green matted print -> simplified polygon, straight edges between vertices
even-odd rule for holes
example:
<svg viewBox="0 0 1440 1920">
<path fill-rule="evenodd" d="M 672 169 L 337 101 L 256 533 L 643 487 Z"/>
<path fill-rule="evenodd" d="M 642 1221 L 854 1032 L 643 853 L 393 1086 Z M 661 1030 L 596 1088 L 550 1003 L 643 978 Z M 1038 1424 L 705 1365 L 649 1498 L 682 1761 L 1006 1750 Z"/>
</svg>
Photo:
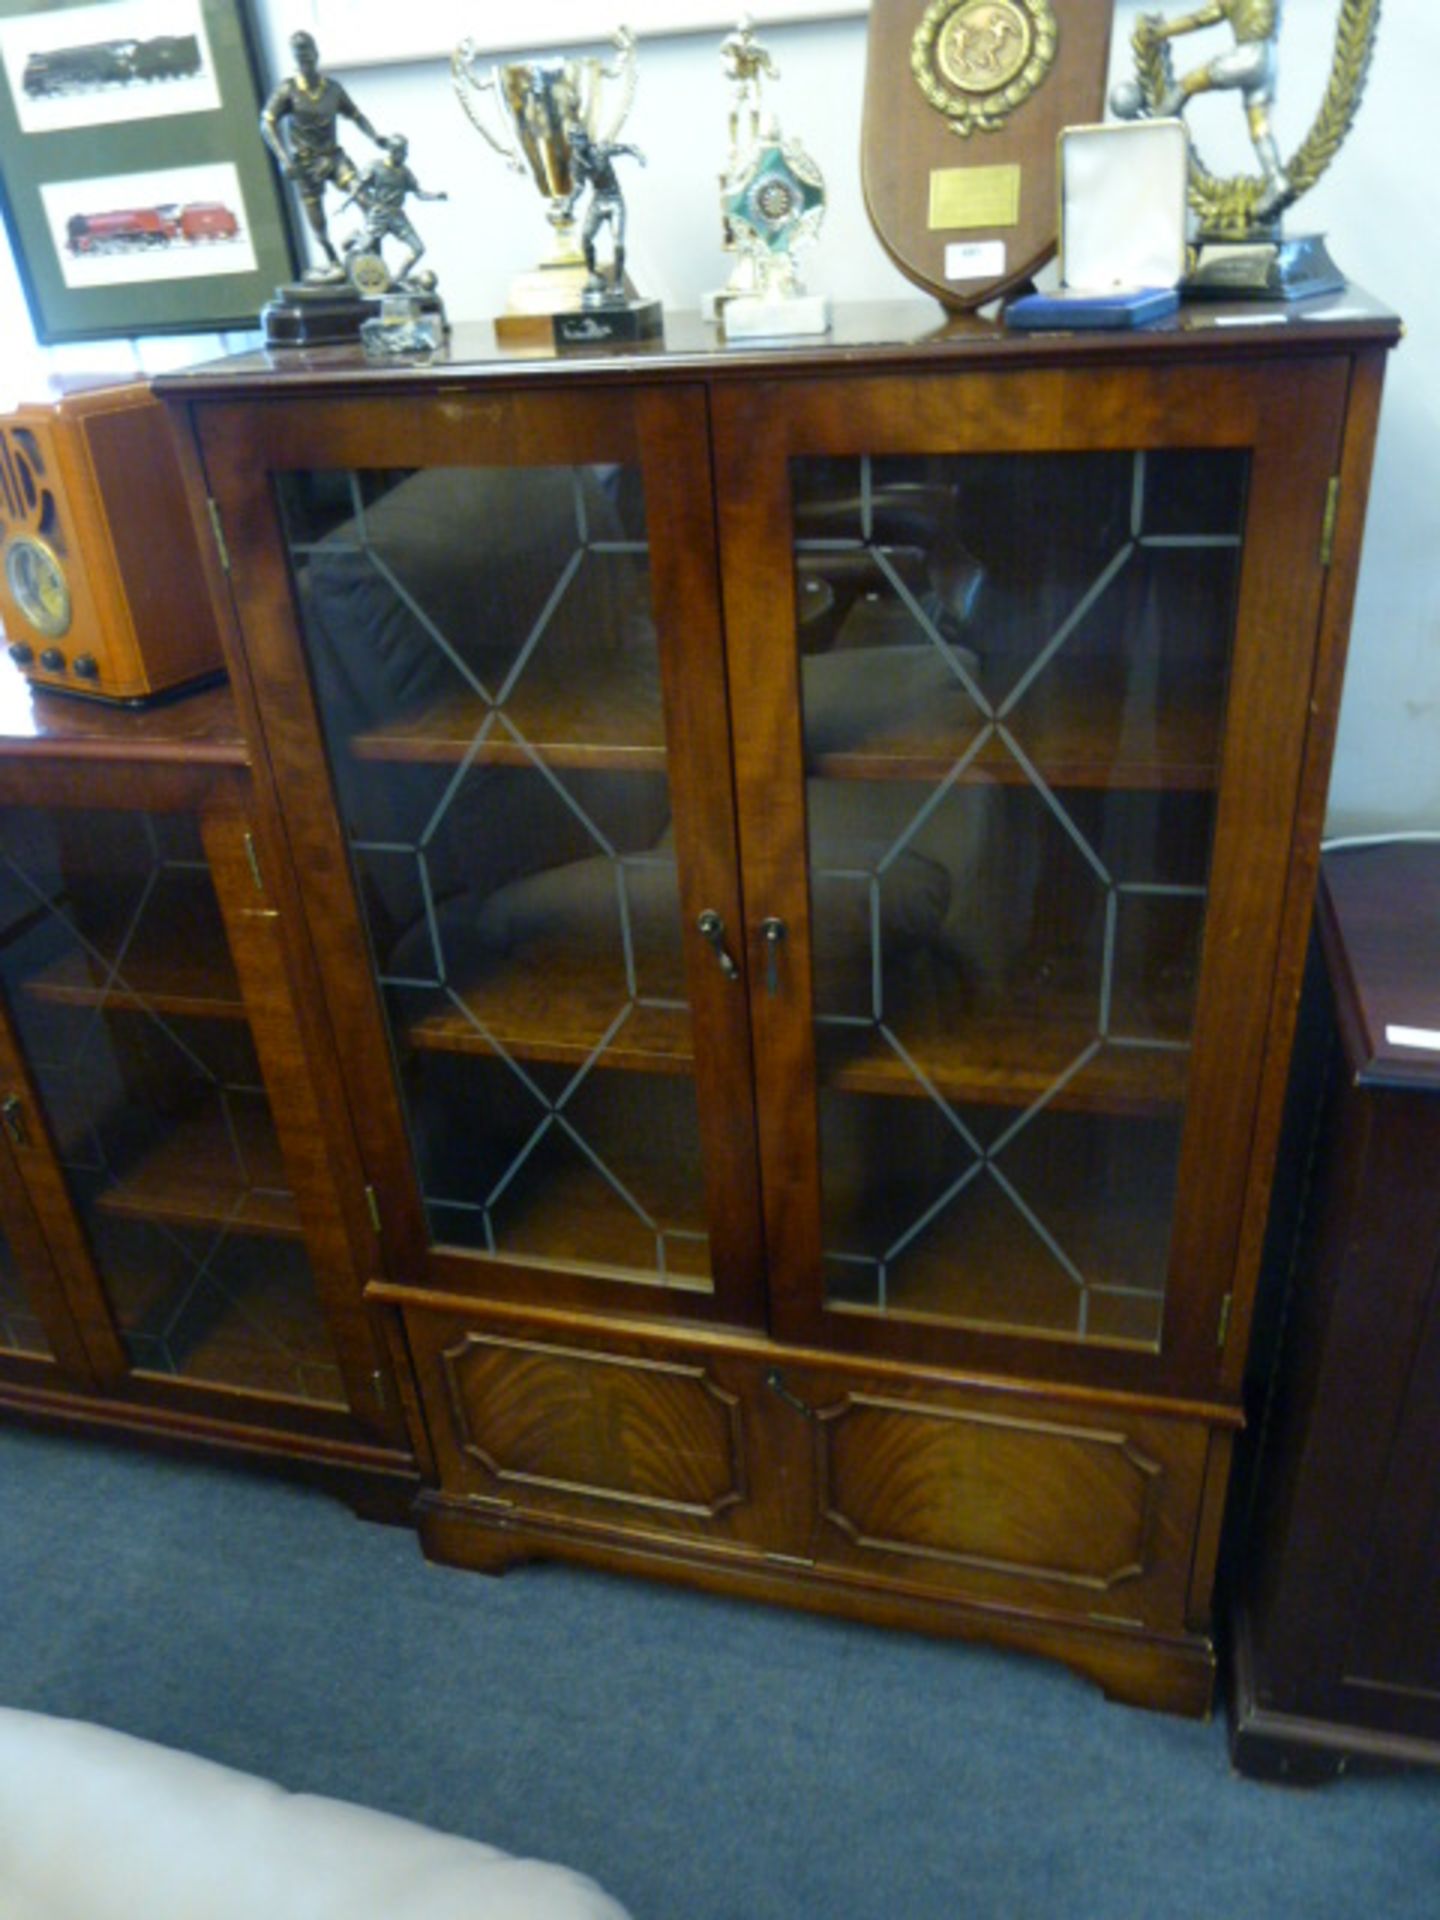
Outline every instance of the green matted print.
<svg viewBox="0 0 1440 1920">
<path fill-rule="evenodd" d="M 242 0 L 0 0 L 0 178 L 5 218 L 37 336 L 45 344 L 120 336 L 254 327 L 262 306 L 295 271 L 295 251 L 280 183 L 258 133 L 260 102 L 253 46 Z"/>
</svg>

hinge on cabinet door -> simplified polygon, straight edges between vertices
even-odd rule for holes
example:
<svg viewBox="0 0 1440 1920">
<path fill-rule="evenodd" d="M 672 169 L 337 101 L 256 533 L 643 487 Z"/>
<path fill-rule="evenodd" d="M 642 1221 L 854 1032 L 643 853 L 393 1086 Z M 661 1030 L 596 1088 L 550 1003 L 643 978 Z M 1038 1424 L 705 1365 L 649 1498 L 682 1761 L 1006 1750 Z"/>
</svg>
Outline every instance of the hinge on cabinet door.
<svg viewBox="0 0 1440 1920">
<path fill-rule="evenodd" d="M 1227 1293 L 1222 1299 L 1219 1318 L 1217 1345 L 1223 1351 L 1228 1338 L 1233 1304 L 1233 1294 Z"/>
<path fill-rule="evenodd" d="M 1320 557 L 1322 566 L 1327 568 L 1332 564 L 1340 489 L 1340 478 L 1337 474 L 1331 476 L 1328 485 L 1321 532 Z"/>
<path fill-rule="evenodd" d="M 378 1199 L 374 1187 L 367 1183 L 364 1189 L 368 1211 L 376 1235 L 380 1237 L 382 1230 L 380 1209 Z"/>
<path fill-rule="evenodd" d="M 246 830 L 243 835 L 243 842 L 248 864 L 255 890 L 263 895 L 266 890 L 253 837 L 250 831 Z"/>
<path fill-rule="evenodd" d="M 231 571 L 231 563 L 218 505 L 213 496 L 207 496 L 207 503 L 213 534 L 221 565 L 227 576 Z"/>
</svg>

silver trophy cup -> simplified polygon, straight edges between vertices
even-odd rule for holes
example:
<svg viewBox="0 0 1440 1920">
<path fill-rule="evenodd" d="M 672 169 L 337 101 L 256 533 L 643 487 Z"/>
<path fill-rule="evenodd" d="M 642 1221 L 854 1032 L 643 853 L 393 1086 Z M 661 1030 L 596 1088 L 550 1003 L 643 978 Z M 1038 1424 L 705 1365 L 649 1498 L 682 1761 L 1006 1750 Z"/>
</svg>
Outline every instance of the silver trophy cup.
<svg viewBox="0 0 1440 1920">
<path fill-rule="evenodd" d="M 627 116 L 635 90 L 635 41 L 630 29 L 620 27 L 612 36 L 617 56 L 612 64 L 597 56 L 575 56 L 552 60 L 502 62 L 483 69 L 479 52 L 471 40 L 462 41 L 452 54 L 451 69 L 457 96 L 472 125 L 514 171 L 528 174 L 545 201 L 553 242 L 543 268 L 572 268 L 582 263 L 573 214 L 575 187 L 569 129 L 578 122 L 597 141 L 612 141 Z"/>
</svg>

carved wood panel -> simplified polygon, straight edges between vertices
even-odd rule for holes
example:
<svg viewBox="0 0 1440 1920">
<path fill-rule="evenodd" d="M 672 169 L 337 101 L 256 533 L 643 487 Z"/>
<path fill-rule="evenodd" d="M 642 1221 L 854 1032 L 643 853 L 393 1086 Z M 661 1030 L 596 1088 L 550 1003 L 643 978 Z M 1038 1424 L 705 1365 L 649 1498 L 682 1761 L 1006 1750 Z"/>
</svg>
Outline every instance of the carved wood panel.
<svg viewBox="0 0 1440 1920">
<path fill-rule="evenodd" d="M 817 1564 L 845 1566 L 894 1581 L 1157 1626 L 1180 1626 L 1184 1615 L 1183 1542 L 1193 1528 L 1204 1456 L 1204 1427 L 1072 1408 L 1048 1401 L 946 1396 L 933 1400 L 857 1390 L 819 1405 L 815 1423 Z"/>
<path fill-rule="evenodd" d="M 725 1353 L 652 1338 L 557 1332 L 552 1328 L 486 1324 L 478 1314 L 434 1314 L 407 1308 L 407 1324 L 432 1434 L 442 1490 L 494 1513 L 554 1519 L 605 1528 L 781 1549 L 794 1529 L 778 1519 L 783 1487 L 766 1485 L 775 1448 L 756 1434 L 777 1410 L 757 1403 L 756 1370 Z"/>
</svg>

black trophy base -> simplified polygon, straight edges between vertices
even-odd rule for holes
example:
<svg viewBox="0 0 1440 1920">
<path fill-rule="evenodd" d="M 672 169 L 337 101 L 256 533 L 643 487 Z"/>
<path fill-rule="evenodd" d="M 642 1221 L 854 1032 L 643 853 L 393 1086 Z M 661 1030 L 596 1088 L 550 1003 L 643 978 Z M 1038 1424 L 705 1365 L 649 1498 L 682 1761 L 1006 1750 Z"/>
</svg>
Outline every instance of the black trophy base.
<svg viewBox="0 0 1440 1920">
<path fill-rule="evenodd" d="M 553 343 L 557 351 L 568 352 L 638 344 L 661 339 L 663 335 L 662 304 L 657 300 L 629 299 L 596 304 L 549 316 L 553 331 Z"/>
<path fill-rule="evenodd" d="M 358 341 L 362 322 L 380 312 L 379 299 L 360 296 L 344 281 L 326 282 L 297 282 L 278 287 L 274 298 L 261 310 L 261 324 L 267 346 L 304 346 Z"/>
<path fill-rule="evenodd" d="M 1193 299 L 1291 301 L 1345 290 L 1346 278 L 1334 264 L 1321 234 L 1293 238 L 1232 242 L 1209 242 L 1202 244 L 1196 266 L 1181 284 L 1184 297 Z"/>
<path fill-rule="evenodd" d="M 274 298 L 261 312 L 261 322 L 267 346 L 310 346 L 359 341 L 363 322 L 382 313 L 382 296 L 369 297 L 358 294 L 344 282 L 301 282 L 279 287 Z M 437 317 L 442 335 L 449 331 L 443 303 L 437 293 L 401 283 L 390 291 L 403 294 L 415 302 L 418 314 Z"/>
</svg>

